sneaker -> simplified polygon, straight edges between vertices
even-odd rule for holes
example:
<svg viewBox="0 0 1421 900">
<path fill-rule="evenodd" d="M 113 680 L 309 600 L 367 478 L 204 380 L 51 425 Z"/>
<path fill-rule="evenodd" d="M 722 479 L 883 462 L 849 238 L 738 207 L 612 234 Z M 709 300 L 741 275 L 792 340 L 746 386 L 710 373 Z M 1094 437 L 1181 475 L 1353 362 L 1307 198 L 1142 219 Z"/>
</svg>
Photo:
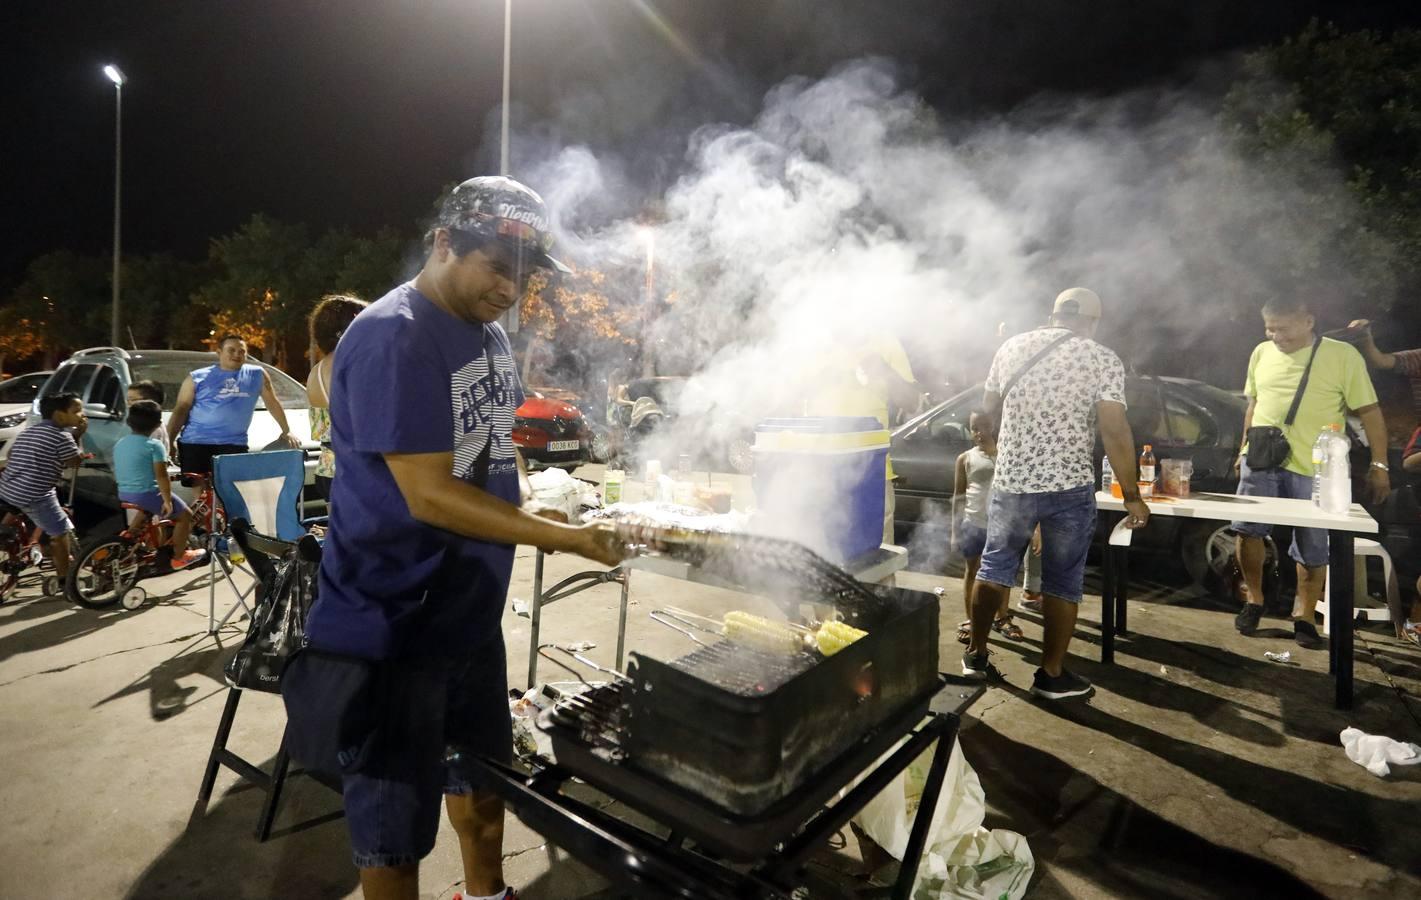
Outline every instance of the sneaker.
<svg viewBox="0 0 1421 900">
<path fill-rule="evenodd" d="M 1019 603 L 1019 608 L 1023 610 L 1039 614 L 1043 612 L 1042 599 L 1042 595 L 1037 592 L 1023 592 L 1022 598 Z"/>
<path fill-rule="evenodd" d="M 975 655 L 969 651 L 964 652 L 962 659 L 962 673 L 965 677 L 984 680 L 988 679 L 1001 680 L 1001 674 L 989 661 L 987 653 Z"/>
<path fill-rule="evenodd" d="M 503 893 L 500 895 L 500 900 L 518 900 L 519 896 L 516 890 L 510 886 L 505 888 Z M 453 896 L 452 900 L 473 900 L 474 895 L 467 895 L 461 892 L 456 892 Z"/>
<path fill-rule="evenodd" d="M 1306 649 L 1321 649 L 1326 646 L 1326 641 L 1321 637 L 1313 623 L 1301 620 L 1294 620 L 1294 639 L 1297 645 Z"/>
<path fill-rule="evenodd" d="M 1246 603 L 1236 616 L 1235 621 L 1235 626 L 1238 632 L 1244 635 L 1251 635 L 1258 629 L 1263 612 L 1263 606 L 1258 604 Z"/>
<path fill-rule="evenodd" d="M 1059 676 L 1051 677 L 1043 669 L 1038 668 L 1035 673 L 1031 689 L 1031 693 L 1046 699 L 1056 700 L 1087 695 L 1093 691 L 1093 687 L 1089 681 L 1064 669 Z"/>
<path fill-rule="evenodd" d="M 189 549 L 183 553 L 180 557 L 176 556 L 171 559 L 170 567 L 172 571 L 176 571 L 184 569 L 196 564 L 207 561 L 207 554 L 205 550 L 195 549 Z"/>
</svg>

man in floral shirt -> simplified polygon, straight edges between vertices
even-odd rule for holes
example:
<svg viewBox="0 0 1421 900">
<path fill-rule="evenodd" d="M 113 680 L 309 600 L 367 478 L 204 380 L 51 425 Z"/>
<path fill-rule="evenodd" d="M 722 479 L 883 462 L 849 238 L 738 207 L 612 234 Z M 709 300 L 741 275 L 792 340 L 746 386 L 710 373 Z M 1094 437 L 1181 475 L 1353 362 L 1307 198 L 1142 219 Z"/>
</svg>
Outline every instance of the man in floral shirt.
<svg viewBox="0 0 1421 900">
<path fill-rule="evenodd" d="M 972 640 L 963 658 L 963 675 L 984 678 L 995 673 L 987 658 L 987 639 L 994 614 L 1009 593 L 1028 542 L 1039 524 L 1042 535 L 1042 584 L 1045 630 L 1041 667 L 1036 671 L 1031 692 L 1048 700 L 1082 696 L 1093 690 L 1088 681 L 1063 669 L 1082 594 L 1084 567 L 1096 520 L 1093 451 L 1097 426 L 1125 499 L 1128 528 L 1142 528 L 1150 515 L 1138 492 L 1133 437 L 1125 415 L 1124 370 L 1117 354 L 1092 340 L 1101 315 L 1101 300 L 1086 288 L 1070 288 L 1056 297 L 1050 325 L 1006 340 L 995 355 L 985 386 L 987 410 L 1000 409 L 996 473 L 988 514 L 988 532 L 972 605 Z"/>
</svg>

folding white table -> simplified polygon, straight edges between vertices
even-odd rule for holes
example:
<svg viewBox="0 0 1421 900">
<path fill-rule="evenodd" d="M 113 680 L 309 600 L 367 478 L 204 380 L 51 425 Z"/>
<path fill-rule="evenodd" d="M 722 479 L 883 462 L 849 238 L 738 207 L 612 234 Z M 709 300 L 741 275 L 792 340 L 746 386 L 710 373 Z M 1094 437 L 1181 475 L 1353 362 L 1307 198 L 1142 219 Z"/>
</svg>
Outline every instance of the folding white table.
<svg viewBox="0 0 1421 900">
<path fill-rule="evenodd" d="M 1335 679 L 1335 707 L 1350 710 L 1353 697 L 1354 536 L 1358 534 L 1377 534 L 1379 524 L 1357 503 L 1345 514 L 1327 513 L 1306 500 L 1205 493 L 1197 493 L 1186 499 L 1166 498 L 1148 501 L 1151 515 L 1326 529 L 1329 533 L 1329 579 L 1331 583 L 1331 621 L 1329 670 Z M 1115 633 L 1127 633 L 1128 544 L 1114 544 L 1107 537 L 1102 594 L 1102 664 L 1113 664 Z M 1111 531 L 1124 515 L 1124 502 L 1106 492 L 1096 492 L 1097 507 Z"/>
</svg>

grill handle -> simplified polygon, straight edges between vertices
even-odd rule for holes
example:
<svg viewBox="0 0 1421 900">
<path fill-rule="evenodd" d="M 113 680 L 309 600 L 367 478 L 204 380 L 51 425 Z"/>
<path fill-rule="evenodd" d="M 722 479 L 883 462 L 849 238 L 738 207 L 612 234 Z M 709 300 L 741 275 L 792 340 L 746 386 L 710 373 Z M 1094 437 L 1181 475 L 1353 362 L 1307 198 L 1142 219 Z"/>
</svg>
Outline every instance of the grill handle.
<svg viewBox="0 0 1421 900">
<path fill-rule="evenodd" d="M 583 655 L 559 644 L 551 642 L 539 645 L 537 649 L 538 655 L 573 675 L 584 685 L 591 689 L 597 687 L 582 677 L 581 673 L 558 658 L 548 654 L 545 650 L 553 649 L 565 654 L 585 666 L 598 672 L 609 675 L 620 681 L 630 681 L 627 675 L 621 672 L 601 666 Z"/>
</svg>

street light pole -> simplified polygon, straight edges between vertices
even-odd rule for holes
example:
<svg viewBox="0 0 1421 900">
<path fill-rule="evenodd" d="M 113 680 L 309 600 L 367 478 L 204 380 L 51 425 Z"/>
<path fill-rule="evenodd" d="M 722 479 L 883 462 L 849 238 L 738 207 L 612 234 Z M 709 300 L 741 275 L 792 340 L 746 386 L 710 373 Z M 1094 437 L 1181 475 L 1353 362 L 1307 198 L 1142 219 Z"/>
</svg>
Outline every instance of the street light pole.
<svg viewBox="0 0 1421 900">
<path fill-rule="evenodd" d="M 121 93 L 126 79 L 122 71 L 113 65 L 106 65 L 103 70 L 106 76 L 115 84 L 115 159 L 114 192 L 113 256 L 111 325 L 111 346 L 121 347 L 120 265 L 121 251 Z"/>
<path fill-rule="evenodd" d="M 500 167 L 499 174 L 505 176 L 509 174 L 510 88 L 511 36 L 511 22 L 512 0 L 505 0 L 503 57 L 500 156 Z"/>
</svg>

